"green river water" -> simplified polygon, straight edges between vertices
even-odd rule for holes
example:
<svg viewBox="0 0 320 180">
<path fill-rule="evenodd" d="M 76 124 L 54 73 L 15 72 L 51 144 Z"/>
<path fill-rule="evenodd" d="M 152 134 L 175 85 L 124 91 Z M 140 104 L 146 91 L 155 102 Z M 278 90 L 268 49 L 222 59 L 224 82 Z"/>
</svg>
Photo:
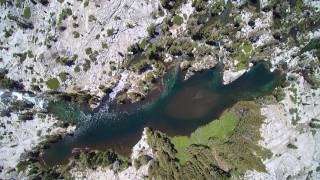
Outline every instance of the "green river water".
<svg viewBox="0 0 320 180">
<path fill-rule="evenodd" d="M 241 100 L 250 100 L 271 92 L 280 83 L 281 79 L 280 71 L 270 72 L 265 63 L 257 63 L 251 70 L 243 75 L 235 81 L 227 85 L 222 85 L 222 67 L 218 66 L 212 69 L 204 71 L 193 76 L 188 81 L 183 81 L 183 74 L 177 70 L 170 71 L 164 79 L 164 88 L 161 94 L 155 97 L 147 103 L 142 103 L 127 105 L 118 105 L 104 103 L 98 108 L 92 111 L 90 110 L 85 111 L 64 102 L 49 103 L 49 112 L 53 113 L 63 120 L 78 122 L 78 128 L 73 136 L 67 136 L 61 140 L 51 145 L 44 153 L 43 158 L 46 163 L 50 165 L 65 163 L 71 154 L 73 148 L 81 148 L 88 147 L 94 149 L 106 149 L 110 148 L 124 155 L 129 155 L 133 146 L 137 143 L 141 136 L 144 127 L 149 127 L 160 130 L 170 135 L 188 135 L 198 127 L 218 118 L 221 113 L 235 103 Z M 106 104 L 110 107 L 106 110 Z"/>
</svg>

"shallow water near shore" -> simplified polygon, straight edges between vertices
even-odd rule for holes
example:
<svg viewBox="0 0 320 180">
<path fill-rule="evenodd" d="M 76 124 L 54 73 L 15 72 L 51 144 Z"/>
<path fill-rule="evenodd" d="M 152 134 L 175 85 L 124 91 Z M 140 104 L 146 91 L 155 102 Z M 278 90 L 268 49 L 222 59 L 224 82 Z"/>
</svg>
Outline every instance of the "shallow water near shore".
<svg viewBox="0 0 320 180">
<path fill-rule="evenodd" d="M 249 100 L 271 92 L 281 82 L 281 76 L 280 72 L 270 72 L 264 63 L 258 63 L 248 72 L 235 81 L 227 85 L 222 85 L 222 67 L 218 66 L 213 69 L 204 71 L 195 75 L 186 81 L 183 81 L 183 75 L 176 70 L 171 72 L 165 77 L 164 82 L 165 87 L 160 95 L 147 103 L 141 104 L 142 103 L 127 105 L 111 105 L 105 112 L 105 104 L 93 111 L 83 111 L 64 102 L 49 103 L 49 112 L 54 114 L 63 119 L 78 122 L 78 128 L 73 136 L 67 136 L 61 140 L 53 144 L 44 151 L 43 159 L 47 165 L 52 165 L 65 163 L 70 156 L 73 148 L 83 148 L 88 147 L 94 149 L 108 149 L 110 148 L 123 155 L 130 155 L 132 147 L 136 144 L 141 137 L 142 131 L 144 127 L 149 127 L 160 130 L 170 135 L 188 135 L 198 127 L 218 118 L 221 113 L 235 103 L 241 100 Z"/>
</svg>

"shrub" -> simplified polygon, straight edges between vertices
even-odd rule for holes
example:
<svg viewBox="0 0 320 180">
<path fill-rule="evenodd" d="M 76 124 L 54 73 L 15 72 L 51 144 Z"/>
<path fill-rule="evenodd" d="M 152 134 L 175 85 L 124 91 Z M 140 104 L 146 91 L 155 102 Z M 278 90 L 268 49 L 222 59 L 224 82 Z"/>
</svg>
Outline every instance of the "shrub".
<svg viewBox="0 0 320 180">
<path fill-rule="evenodd" d="M 90 47 L 88 48 L 86 48 L 85 51 L 86 55 L 90 55 L 92 52 L 92 48 Z"/>
<path fill-rule="evenodd" d="M 183 22 L 183 17 L 179 16 L 180 15 L 175 15 L 173 18 L 173 23 L 177 25 L 181 25 Z"/>
<path fill-rule="evenodd" d="M 86 59 L 84 64 L 83 65 L 83 69 L 85 72 L 89 70 L 91 68 L 91 64 L 89 60 Z"/>
<path fill-rule="evenodd" d="M 153 37 L 155 33 L 156 29 L 154 24 L 151 24 L 147 29 L 148 35 L 151 37 Z"/>
<path fill-rule="evenodd" d="M 113 35 L 115 30 L 113 29 L 115 28 L 112 28 L 107 30 L 107 34 L 109 37 Z"/>
<path fill-rule="evenodd" d="M 46 82 L 47 87 L 52 90 L 56 90 L 59 89 L 60 85 L 60 84 L 57 78 L 52 78 L 47 81 Z"/>
<path fill-rule="evenodd" d="M 89 15 L 89 22 L 92 22 L 97 20 L 95 16 L 93 15 Z"/>
<path fill-rule="evenodd" d="M 67 80 L 67 75 L 69 75 L 65 72 L 62 72 L 58 74 L 59 77 L 62 82 L 63 80 L 63 82 Z"/>
<path fill-rule="evenodd" d="M 299 148 L 295 145 L 290 143 L 287 145 L 287 148 L 293 149 L 297 149 Z"/>
<path fill-rule="evenodd" d="M 104 42 L 102 42 L 101 45 L 103 49 L 107 49 L 108 48 L 108 44 Z"/>
<path fill-rule="evenodd" d="M 33 58 L 34 56 L 32 51 L 30 50 L 26 52 L 28 53 L 27 54 L 28 58 Z"/>
<path fill-rule="evenodd" d="M 80 68 L 78 64 L 74 69 L 75 72 L 80 72 Z"/>
<path fill-rule="evenodd" d="M 87 7 L 89 5 L 89 1 L 87 0 L 84 2 L 84 7 Z"/>
<path fill-rule="evenodd" d="M 72 31 L 74 32 L 72 33 L 74 38 L 79 38 L 80 37 L 80 33 L 76 31 Z"/>
<path fill-rule="evenodd" d="M 72 15 L 72 10 L 70 8 L 66 8 L 64 9 L 63 9 L 59 16 L 58 24 L 61 24 L 63 20 L 64 20 L 68 17 Z"/>
</svg>

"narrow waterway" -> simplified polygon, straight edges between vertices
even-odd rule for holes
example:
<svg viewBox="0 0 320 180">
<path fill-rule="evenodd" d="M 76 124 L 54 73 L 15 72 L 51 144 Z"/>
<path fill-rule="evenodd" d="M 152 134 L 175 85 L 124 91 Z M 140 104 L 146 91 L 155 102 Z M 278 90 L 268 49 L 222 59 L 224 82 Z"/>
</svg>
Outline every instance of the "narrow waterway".
<svg viewBox="0 0 320 180">
<path fill-rule="evenodd" d="M 221 113 L 235 103 L 241 100 L 249 100 L 271 92 L 281 82 L 281 76 L 279 72 L 270 72 L 264 63 L 258 63 L 248 72 L 232 83 L 227 85 L 222 84 L 221 66 L 199 73 L 195 75 L 187 81 L 183 81 L 183 76 L 181 72 L 175 71 L 170 72 L 164 79 L 165 87 L 162 94 L 145 104 L 117 105 L 110 105 L 107 112 L 102 110 L 105 106 L 102 105 L 99 109 L 92 111 L 81 111 L 77 108 L 63 102 L 50 103 L 49 107 L 49 111 L 54 114 L 65 120 L 78 121 L 79 127 L 73 136 L 68 136 L 58 142 L 51 145 L 44 153 L 43 158 L 46 163 L 50 165 L 58 164 L 66 162 L 71 153 L 73 148 L 80 148 L 89 147 L 95 149 L 106 149 L 110 148 L 124 155 L 129 155 L 134 144 L 136 144 L 140 137 L 144 127 L 149 127 L 160 130 L 170 135 L 188 135 L 198 127 L 218 118 Z"/>
</svg>

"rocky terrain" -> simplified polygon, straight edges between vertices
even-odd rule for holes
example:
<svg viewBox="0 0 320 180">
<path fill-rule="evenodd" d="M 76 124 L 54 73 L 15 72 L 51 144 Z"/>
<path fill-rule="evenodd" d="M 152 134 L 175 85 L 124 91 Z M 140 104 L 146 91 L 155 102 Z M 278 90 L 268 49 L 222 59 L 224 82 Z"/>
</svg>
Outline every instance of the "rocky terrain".
<svg viewBox="0 0 320 180">
<path fill-rule="evenodd" d="M 0 91 L 0 104 L 1 120 L 0 135 L 1 139 L 0 146 L 0 178 L 9 179 L 18 175 L 15 168 L 20 160 L 28 157 L 28 153 L 36 147 L 41 142 L 46 141 L 49 137 L 53 137 L 72 133 L 74 131 L 75 127 L 70 126 L 66 128 L 62 127 L 58 120 L 54 117 L 46 114 L 46 110 L 45 110 L 47 102 L 40 97 L 32 96 L 26 93 L 4 91 Z"/>
<path fill-rule="evenodd" d="M 188 177 L 192 179 L 193 175 L 200 179 L 212 178 L 257 179 L 320 179 L 320 174 L 320 87 L 320 18 L 320 2 L 313 0 L 280 1 L 274 0 L 246 1 L 211 1 L 129 0 L 85 1 L 62 0 L 56 1 L 36 0 L 14 1 L 0 0 L 0 78 L 0 179 L 64 178 L 83 179 L 173 179 L 184 178 L 183 174 L 192 171 Z M 46 144 L 74 131 L 74 126 L 62 124 L 60 120 L 46 112 L 46 106 L 52 93 L 75 94 L 86 94 L 97 97 L 97 103 L 92 103 L 94 108 L 105 95 L 109 96 L 109 100 L 119 103 L 128 103 L 142 100 L 154 87 L 157 80 L 173 67 L 179 67 L 185 74 L 186 80 L 198 72 L 223 64 L 223 84 L 229 84 L 248 71 L 258 60 L 267 62 L 272 70 L 279 70 L 283 73 L 284 81 L 272 94 L 249 102 L 238 104 L 226 111 L 237 114 L 240 120 L 252 117 L 261 118 L 262 123 L 253 122 L 255 127 L 242 125 L 250 130 L 239 134 L 250 139 L 238 139 L 230 134 L 230 142 L 235 139 L 250 145 L 249 149 L 240 148 L 239 154 L 255 151 L 245 160 L 246 164 L 234 157 L 234 152 L 230 151 L 228 158 L 218 153 L 223 147 L 228 150 L 228 145 L 220 143 L 191 145 L 188 149 L 197 158 L 189 159 L 185 165 L 177 157 L 177 149 L 172 138 L 153 130 L 145 129 L 140 140 L 134 147 L 130 158 L 121 157 L 116 152 L 108 151 L 81 150 L 73 154 L 68 164 L 49 168 L 43 166 L 36 160 Z M 243 131 L 240 122 L 236 133 Z M 248 114 L 242 115 L 238 112 L 245 111 L 249 108 Z M 238 147 L 236 143 L 230 143 L 232 148 Z M 260 133 L 254 134 L 258 128 Z"/>
<path fill-rule="evenodd" d="M 37 92 L 57 91 L 69 93 L 84 91 L 89 94 L 101 97 L 105 95 L 105 89 L 115 86 L 123 70 L 122 66 L 127 49 L 130 45 L 140 41 L 147 35 L 147 28 L 152 23 L 156 24 L 161 22 L 161 18 L 156 19 L 152 18 L 151 13 L 157 9 L 159 4 L 157 1 L 148 1 L 150 0 L 136 1 L 123 0 L 117 1 L 66 1 L 43 2 L 41 1 L 19 1 L 15 3 L 6 0 L 1 7 L 1 24 L 0 28 L 1 36 L 1 51 L 0 62 L 2 67 L 8 70 L 7 77 L 20 82 L 24 85 L 26 90 Z"/>
</svg>

